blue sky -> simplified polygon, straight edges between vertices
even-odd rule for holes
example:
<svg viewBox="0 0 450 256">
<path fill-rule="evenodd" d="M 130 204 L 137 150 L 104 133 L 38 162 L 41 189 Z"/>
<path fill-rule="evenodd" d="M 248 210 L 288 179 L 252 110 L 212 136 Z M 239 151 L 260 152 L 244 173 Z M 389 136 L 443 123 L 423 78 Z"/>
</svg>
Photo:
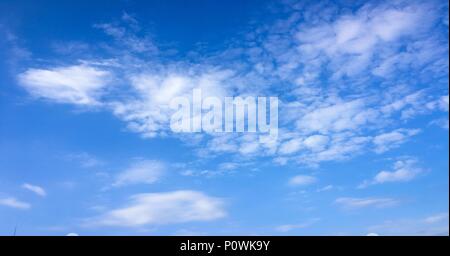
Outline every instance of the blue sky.
<svg viewBox="0 0 450 256">
<path fill-rule="evenodd" d="M 448 235 L 449 190 L 448 139 L 448 1 L 134 1 L 82 1 L 61 3 L 54 1 L 3 1 L 0 8 L 0 235 L 11 235 L 16 227 L 19 235 L 230 235 Z M 210 96 L 270 96 L 279 98 L 279 132 L 276 140 L 261 140 L 255 133 L 173 133 L 169 126 L 171 112 L 168 107 L 170 98 L 185 95 L 199 87 Z"/>
</svg>

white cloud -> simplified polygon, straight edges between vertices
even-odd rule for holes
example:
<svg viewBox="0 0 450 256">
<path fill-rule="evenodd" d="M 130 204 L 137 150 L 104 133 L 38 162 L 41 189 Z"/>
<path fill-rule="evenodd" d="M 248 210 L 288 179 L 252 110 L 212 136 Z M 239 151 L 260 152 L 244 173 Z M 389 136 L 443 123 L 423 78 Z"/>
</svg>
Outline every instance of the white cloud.
<svg viewBox="0 0 450 256">
<path fill-rule="evenodd" d="M 291 231 L 295 229 L 301 229 L 306 228 L 312 225 L 320 220 L 319 218 L 314 218 L 303 223 L 297 224 L 291 224 L 281 225 L 276 227 L 275 230 L 279 232 L 287 232 Z"/>
<path fill-rule="evenodd" d="M 189 99 L 192 97 L 192 90 L 195 88 L 201 89 L 203 98 L 210 96 L 215 96 L 221 98 L 228 94 L 226 92 L 225 80 L 230 78 L 232 72 L 225 70 L 211 70 L 204 68 L 197 70 L 193 68 L 186 67 L 183 71 L 176 72 L 168 69 L 156 74 L 149 72 L 145 72 L 130 75 L 128 83 L 131 83 L 132 90 L 137 96 L 131 99 L 124 101 L 116 101 L 109 104 L 114 114 L 127 123 L 130 130 L 140 133 L 144 137 L 150 138 L 158 135 L 165 134 L 169 131 L 169 123 L 171 115 L 173 111 L 170 107 L 170 101 L 175 97 L 185 97 Z"/>
<path fill-rule="evenodd" d="M 322 192 L 331 190 L 335 187 L 332 185 L 329 185 L 325 186 L 316 190 L 318 192 Z"/>
<path fill-rule="evenodd" d="M 305 139 L 303 143 L 304 143 L 305 147 L 313 151 L 319 151 L 324 149 L 328 143 L 329 142 L 329 138 L 327 136 L 319 135 L 312 135 Z"/>
<path fill-rule="evenodd" d="M 399 67 L 416 76 L 427 74 L 436 75 L 440 70 L 422 70 L 432 62 L 446 72 L 448 66 L 442 58 L 448 51 L 437 38 L 428 38 L 437 10 L 432 4 L 402 3 L 369 3 L 345 15 L 335 11 L 336 6 L 332 3 L 324 4 L 321 18 L 311 13 L 317 6 L 313 4 L 304 10 L 304 20 L 296 13 L 274 24 L 250 32 L 243 44 L 207 57 L 198 52 L 193 52 L 185 62 L 161 58 L 164 54 L 145 33 L 137 33 L 141 28 L 136 19 L 128 14 L 124 14 L 121 21 L 94 25 L 113 38 L 114 42 L 108 45 L 108 52 L 114 52 L 113 57 L 97 60 L 80 61 L 80 65 L 55 68 L 31 69 L 19 75 L 19 80 L 32 94 L 59 102 L 66 102 L 85 105 L 100 104 L 126 123 L 128 129 L 146 138 L 171 135 L 195 146 L 201 157 L 219 154 L 238 154 L 246 157 L 273 156 L 275 161 L 285 164 L 289 161 L 315 166 L 324 161 L 338 161 L 347 159 L 366 152 L 374 131 L 378 129 L 396 129 L 387 126 L 397 124 L 396 112 L 406 121 L 419 113 L 426 113 L 432 110 L 443 110 L 448 103 L 448 96 L 430 102 L 426 89 L 414 92 L 414 84 L 405 83 L 402 72 L 399 79 L 384 79 Z M 283 98 L 280 122 L 283 133 L 294 133 L 279 140 L 262 142 L 254 139 L 254 136 L 227 134 L 172 134 L 169 128 L 170 111 L 169 102 L 173 97 L 182 96 L 190 97 L 193 87 L 202 88 L 203 96 L 274 95 L 279 89 L 278 84 L 283 85 Z M 381 153 L 398 146 L 412 136 L 405 128 L 374 137 L 375 151 Z M 113 72 L 120 87 L 115 90 L 107 90 L 106 86 Z M 392 84 L 405 84 L 405 90 L 401 90 L 391 97 Z M 86 81 L 93 81 L 94 86 L 80 86 Z M 371 85 L 375 75 L 377 87 Z"/>
<path fill-rule="evenodd" d="M 101 160 L 96 157 L 85 152 L 80 152 L 82 153 L 75 153 L 67 155 L 67 159 L 72 161 L 76 161 L 80 163 L 80 165 L 84 168 L 88 168 L 97 167 L 101 166 L 105 164 L 105 162 Z"/>
<path fill-rule="evenodd" d="M 392 6 L 380 4 L 376 6 L 367 4 L 353 14 L 338 16 L 334 22 L 330 23 L 320 20 L 309 26 L 302 26 L 296 36 L 300 44 L 298 48 L 305 63 L 310 63 L 311 69 L 316 67 L 319 69 L 322 65 L 326 65 L 334 71 L 333 78 L 337 79 L 346 76 L 353 77 L 362 73 L 370 68 L 376 61 L 379 56 L 377 50 L 386 50 L 390 48 L 393 43 L 406 36 L 411 36 L 418 32 L 422 27 L 426 27 L 429 23 L 423 21 L 429 21 L 425 18 L 426 14 L 426 6 L 416 6 L 412 5 L 400 6 Z"/>
<path fill-rule="evenodd" d="M 158 54 L 159 50 L 148 36 L 142 37 L 136 36 L 133 32 L 140 30 L 140 25 L 131 15 L 125 14 L 122 17 L 123 25 L 112 24 L 108 23 L 99 24 L 95 24 L 94 27 L 103 30 L 104 33 L 110 36 L 114 39 L 114 42 L 118 44 L 132 52 L 143 54 Z"/>
<path fill-rule="evenodd" d="M 394 167 L 394 171 L 391 172 L 387 171 L 382 171 L 379 173 L 374 177 L 374 181 L 377 183 L 393 182 L 402 181 L 408 181 L 412 179 L 418 174 L 423 171 L 422 170 L 411 165 L 416 162 L 412 160 L 407 160 L 405 161 L 397 161 Z"/>
<path fill-rule="evenodd" d="M 138 227 L 146 225 L 158 225 L 196 221 L 209 221 L 225 217 L 226 213 L 223 207 L 223 201 L 218 198 L 208 196 L 201 192 L 188 190 L 180 190 L 171 192 L 138 194 L 131 196 L 129 202 L 126 206 L 111 210 L 103 215 L 88 221 L 88 225 L 101 226 L 111 226 Z"/>
<path fill-rule="evenodd" d="M 79 234 L 77 233 L 70 233 L 66 234 L 66 236 L 79 236 Z"/>
<path fill-rule="evenodd" d="M 375 149 L 374 149 L 376 153 L 383 153 L 393 148 L 395 148 L 399 146 L 403 143 L 407 141 L 408 138 L 417 134 L 420 132 L 420 129 L 398 129 L 391 132 L 384 133 L 376 136 L 374 137 L 373 142 L 375 145 Z"/>
<path fill-rule="evenodd" d="M 219 169 L 220 170 L 230 171 L 235 169 L 239 167 L 239 163 L 235 162 L 225 162 L 220 164 L 219 165 L 218 167 Z"/>
<path fill-rule="evenodd" d="M 100 103 L 96 100 L 101 93 L 101 89 L 106 86 L 112 75 L 107 71 L 93 67 L 84 65 L 74 65 L 76 66 L 60 67 L 49 69 L 28 69 L 26 72 L 19 74 L 18 78 L 20 84 L 34 96 L 53 100 L 57 102 L 77 104 L 78 105 L 94 105 Z"/>
<path fill-rule="evenodd" d="M 152 160 L 140 160 L 133 164 L 127 169 L 116 176 L 113 186 L 121 186 L 137 184 L 141 183 L 146 184 L 152 184 L 158 181 L 164 174 L 166 170 L 166 165 L 160 161 Z"/>
<path fill-rule="evenodd" d="M 381 233 L 384 235 L 394 235 L 401 236 L 407 235 L 430 236 L 449 236 L 449 230 L 448 213 L 438 213 L 425 218 L 404 218 L 396 220 L 387 220 L 380 224 L 369 227 L 370 232 L 374 232 Z"/>
<path fill-rule="evenodd" d="M 45 190 L 41 187 L 36 185 L 28 184 L 30 183 L 24 183 L 22 186 L 22 188 L 26 189 L 40 196 L 45 197 L 47 194 Z"/>
<path fill-rule="evenodd" d="M 402 111 L 401 118 L 406 119 L 412 116 L 414 111 L 414 113 L 422 109 L 426 109 L 424 108 L 425 102 L 424 100 L 425 96 L 425 90 L 418 90 L 420 91 L 413 92 L 403 96 L 400 98 L 393 100 L 387 104 L 386 104 L 379 109 L 385 114 L 390 115 L 396 112 Z M 403 111 L 402 112 L 406 107 L 407 111 Z M 387 96 L 392 98 L 392 95 Z"/>
<path fill-rule="evenodd" d="M 339 102 L 332 105 L 315 109 L 310 112 L 305 114 L 297 123 L 297 127 L 307 132 L 315 132 L 315 131 L 323 133 L 334 132 L 339 132 L 347 130 L 354 130 L 366 124 L 375 122 L 378 114 L 375 110 L 366 107 L 363 99 L 356 100 L 345 102 Z"/>
<path fill-rule="evenodd" d="M 9 197 L 5 198 L 0 198 L 0 205 L 23 210 L 31 208 L 31 206 L 29 203 L 17 200 L 17 199 L 12 197 Z"/>
<path fill-rule="evenodd" d="M 348 209 L 348 210 L 364 208 L 369 207 L 382 208 L 392 206 L 398 204 L 397 200 L 390 198 L 356 198 L 346 197 L 336 198 L 335 203 L 339 205 L 344 209 Z"/>
<path fill-rule="evenodd" d="M 449 97 L 448 95 L 444 95 L 435 100 L 433 100 L 429 102 L 426 104 L 426 108 L 433 110 L 435 110 L 436 109 L 444 112 L 448 112 L 449 110 Z"/>
<path fill-rule="evenodd" d="M 439 98 L 439 99 L 429 102 L 426 104 L 427 108 L 433 110 L 437 109 L 441 111 L 448 112 L 449 110 L 449 97 L 448 95 L 444 95 Z M 429 124 L 432 125 L 436 125 L 444 129 L 448 130 L 449 128 L 449 121 L 448 114 L 444 117 L 432 120 Z"/>
<path fill-rule="evenodd" d="M 448 212 L 446 213 L 441 213 L 430 216 L 424 219 L 426 220 L 423 220 L 427 223 L 431 224 L 438 223 L 446 221 L 448 222 L 449 217 L 449 213 Z"/>
<path fill-rule="evenodd" d="M 445 118 L 441 118 L 433 120 L 429 123 L 431 125 L 435 125 L 441 127 L 443 129 L 449 130 L 449 121 L 448 117 L 443 117 Z"/>
<path fill-rule="evenodd" d="M 279 153 L 284 155 L 285 154 L 290 154 L 294 153 L 298 151 L 302 148 L 302 139 L 300 138 L 294 138 L 284 143 L 280 146 Z"/>
<path fill-rule="evenodd" d="M 253 154 L 257 152 L 259 148 L 259 143 L 256 141 L 244 141 L 239 148 L 239 150 L 240 154 L 245 155 Z"/>
<path fill-rule="evenodd" d="M 333 135 L 331 139 L 327 148 L 323 150 L 315 152 L 307 153 L 301 155 L 296 159 L 301 163 L 306 164 L 314 166 L 321 162 L 325 161 L 329 161 L 344 160 L 352 157 L 362 152 L 367 144 L 371 139 L 367 137 L 356 136 L 352 133 L 338 133 Z"/>
<path fill-rule="evenodd" d="M 448 95 L 441 96 L 437 98 L 434 95 L 432 99 L 430 99 L 430 95 L 427 95 L 426 90 L 422 89 L 423 90 L 416 91 L 403 96 L 403 97 L 396 99 L 381 107 L 380 109 L 383 114 L 390 116 L 397 112 L 400 112 L 400 119 L 405 120 L 410 119 L 420 114 L 424 114 L 429 113 L 432 111 L 439 111 L 448 112 Z"/>
<path fill-rule="evenodd" d="M 424 172 L 424 170 L 416 166 L 417 162 L 416 160 L 411 158 L 396 161 L 393 167 L 393 171 L 381 171 L 377 174 L 375 176 L 372 180 L 365 181 L 357 188 L 364 188 L 370 185 L 387 183 L 392 182 L 405 182 L 409 181 L 413 179 L 418 175 Z"/>
<path fill-rule="evenodd" d="M 298 175 L 293 177 L 289 180 L 289 185 L 294 186 L 304 186 L 312 184 L 316 182 L 317 182 L 317 178 L 313 177 L 314 176 L 302 175 Z"/>
<path fill-rule="evenodd" d="M 438 103 L 438 107 L 443 111 L 444 111 L 448 112 L 449 110 L 449 95 L 445 95 L 441 97 Z"/>
</svg>

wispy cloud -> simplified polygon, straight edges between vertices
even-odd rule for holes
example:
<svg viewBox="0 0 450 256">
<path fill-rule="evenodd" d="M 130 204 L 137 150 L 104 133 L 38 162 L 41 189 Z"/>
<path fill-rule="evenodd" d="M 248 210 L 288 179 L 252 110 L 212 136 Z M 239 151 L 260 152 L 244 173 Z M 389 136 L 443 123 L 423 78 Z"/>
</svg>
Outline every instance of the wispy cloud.
<svg viewBox="0 0 450 256">
<path fill-rule="evenodd" d="M 115 43 L 132 51 L 137 53 L 149 55 L 154 55 L 159 53 L 159 50 L 149 35 L 145 35 L 140 37 L 134 33 L 141 31 L 141 27 L 138 21 L 131 15 L 125 12 L 121 17 L 120 22 L 114 23 L 107 23 L 95 24 L 94 27 L 102 30 L 106 34 L 112 37 Z"/>
<path fill-rule="evenodd" d="M 130 197 L 126 206 L 111 210 L 104 214 L 87 221 L 86 224 L 90 226 L 113 226 L 138 227 L 148 225 L 160 225 L 176 223 L 181 223 L 195 221 L 209 221 L 222 218 L 226 216 L 223 200 L 218 198 L 208 196 L 201 192 L 186 190 L 180 190 L 178 191 L 157 193 L 137 194 Z"/>
<path fill-rule="evenodd" d="M 430 224 L 448 221 L 449 217 L 449 213 L 448 212 L 446 213 L 441 213 L 430 216 L 425 218 L 424 220 L 426 223 L 430 223 Z"/>
<path fill-rule="evenodd" d="M 383 208 L 393 206 L 397 204 L 398 202 L 397 200 L 390 198 L 358 198 L 346 197 L 336 198 L 335 203 L 341 207 L 346 210 L 354 210 L 368 207 Z"/>
<path fill-rule="evenodd" d="M 0 198 L 0 205 L 9 207 L 17 209 L 24 210 L 31 208 L 31 206 L 29 203 L 21 201 L 13 197 L 7 197 L 5 198 Z"/>
<path fill-rule="evenodd" d="M 24 183 L 21 187 L 32 192 L 42 197 L 45 197 L 47 195 L 46 191 L 42 187 L 35 185 L 30 184 L 28 183 Z"/>
<path fill-rule="evenodd" d="M 448 213 L 437 213 L 424 218 L 406 218 L 394 220 L 387 220 L 380 224 L 371 226 L 368 228 L 370 232 L 375 232 L 381 235 L 407 235 L 430 236 L 449 236 L 449 226 Z"/>
<path fill-rule="evenodd" d="M 69 154 L 65 157 L 69 160 L 78 162 L 83 168 L 90 168 L 97 167 L 105 165 L 105 162 L 97 157 L 85 152 L 80 152 L 82 153 L 75 153 Z"/>
<path fill-rule="evenodd" d="M 275 228 L 276 231 L 281 232 L 288 232 L 297 229 L 301 229 L 306 228 L 311 226 L 321 220 L 318 218 L 314 218 L 303 223 L 297 224 L 291 224 L 281 225 Z"/>
<path fill-rule="evenodd" d="M 26 72 L 19 74 L 18 78 L 21 85 L 33 95 L 37 97 L 40 97 L 64 103 L 70 103 L 80 105 L 95 105 L 99 103 L 98 98 L 101 93 L 100 89 L 104 87 L 111 78 L 111 74 L 107 71 L 93 67 L 84 65 L 74 65 L 76 66 L 59 67 L 47 69 L 28 69 Z"/>
<path fill-rule="evenodd" d="M 335 188 L 333 185 L 329 185 L 322 187 L 316 190 L 318 192 L 322 192 L 331 190 Z"/>
<path fill-rule="evenodd" d="M 139 160 L 131 165 L 130 167 L 116 175 L 115 180 L 112 186 L 121 186 L 137 184 L 141 183 L 142 184 L 151 184 L 156 182 L 160 180 L 160 179 L 164 174 L 166 170 L 166 166 L 163 162 L 154 160 Z"/>
<path fill-rule="evenodd" d="M 437 125 L 437 126 L 447 130 L 449 130 L 449 118 L 447 117 L 445 118 L 441 118 L 433 120 L 428 124 L 433 125 Z"/>
<path fill-rule="evenodd" d="M 403 143 L 410 137 L 415 135 L 419 133 L 421 131 L 418 129 L 397 129 L 397 130 L 381 134 L 378 135 L 374 137 L 373 142 L 375 146 L 375 152 L 378 153 L 382 153 L 393 148 L 397 147 Z"/>
<path fill-rule="evenodd" d="M 372 180 L 367 180 L 358 186 L 358 188 L 364 188 L 371 185 L 387 183 L 394 182 L 405 182 L 409 181 L 413 179 L 418 175 L 425 171 L 421 168 L 417 167 L 417 160 L 410 158 L 405 159 L 396 161 L 393 167 L 393 171 L 381 171 L 377 174 L 375 176 Z"/>
<path fill-rule="evenodd" d="M 289 185 L 294 186 L 304 186 L 312 184 L 316 182 L 317 182 L 317 178 L 313 176 L 303 175 L 299 175 L 292 177 L 289 181 Z"/>
</svg>

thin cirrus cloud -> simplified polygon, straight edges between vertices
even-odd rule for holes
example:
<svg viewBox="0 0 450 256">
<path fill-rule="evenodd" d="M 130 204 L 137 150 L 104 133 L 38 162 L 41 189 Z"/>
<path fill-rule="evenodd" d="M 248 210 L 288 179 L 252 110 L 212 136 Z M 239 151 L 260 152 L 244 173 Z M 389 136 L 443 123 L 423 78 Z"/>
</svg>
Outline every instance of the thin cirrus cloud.
<svg viewBox="0 0 450 256">
<path fill-rule="evenodd" d="M 110 73 L 107 71 L 101 70 L 97 68 L 85 65 L 75 65 L 73 66 L 60 67 L 45 69 L 29 69 L 18 76 L 19 82 L 23 86 L 34 96 L 48 99 L 63 103 L 69 103 L 77 105 L 94 105 L 99 103 L 97 99 L 102 88 L 107 84 L 110 79 Z"/>
<path fill-rule="evenodd" d="M 417 134 L 420 132 L 420 129 L 399 129 L 386 133 L 380 134 L 374 137 L 373 142 L 375 146 L 374 152 L 378 153 L 383 153 L 393 148 L 397 147 L 406 141 L 408 138 Z"/>
<path fill-rule="evenodd" d="M 21 201 L 13 197 L 7 197 L 5 198 L 0 198 L 0 205 L 8 207 L 17 209 L 24 210 L 31 208 L 31 206 L 29 203 Z"/>
<path fill-rule="evenodd" d="M 368 227 L 369 231 L 378 233 L 382 235 L 397 235 L 395 236 L 404 235 L 435 236 L 448 236 L 449 230 L 449 224 L 448 213 L 437 213 L 423 218 L 404 218 L 392 220 L 385 220 L 382 224 L 375 225 Z"/>
<path fill-rule="evenodd" d="M 44 197 L 47 195 L 46 191 L 42 187 L 35 185 L 30 184 L 28 183 L 24 183 L 22 186 L 22 188 L 32 192 L 39 196 Z"/>
<path fill-rule="evenodd" d="M 297 224 L 289 224 L 281 225 L 276 227 L 275 230 L 279 232 L 289 232 L 293 230 L 307 228 L 311 226 L 321 220 L 318 218 L 313 218 L 303 223 Z"/>
<path fill-rule="evenodd" d="M 339 205 L 342 209 L 347 210 L 355 210 L 370 207 L 379 208 L 383 208 L 393 206 L 399 203 L 398 202 L 398 201 L 394 199 L 390 198 L 358 198 L 346 197 L 342 197 L 335 200 L 335 204 Z"/>
<path fill-rule="evenodd" d="M 449 213 L 439 213 L 425 218 L 424 221 L 425 222 L 430 224 L 443 222 L 446 221 L 448 222 L 449 217 Z"/>
<path fill-rule="evenodd" d="M 166 164 L 160 161 L 154 160 L 139 160 L 133 164 L 125 170 L 116 175 L 115 180 L 112 186 L 119 187 L 128 185 L 141 184 L 152 184 L 160 180 L 165 173 L 166 169 Z"/>
<path fill-rule="evenodd" d="M 371 180 L 367 180 L 360 184 L 357 188 L 365 188 L 371 185 L 396 182 L 405 182 L 409 181 L 413 179 L 420 174 L 425 171 L 421 168 L 417 167 L 417 160 L 410 158 L 399 160 L 394 163 L 392 171 L 381 171 L 375 175 L 375 177 Z"/>
<path fill-rule="evenodd" d="M 98 167 L 105 165 L 105 162 L 92 155 L 85 152 L 81 152 L 79 153 L 74 153 L 68 154 L 65 158 L 71 161 L 74 161 L 79 163 L 81 167 L 85 168 L 89 168 Z"/>
<path fill-rule="evenodd" d="M 199 191 L 185 190 L 178 190 L 169 192 L 153 193 L 137 194 L 130 197 L 127 205 L 125 206 L 110 210 L 104 214 L 88 220 L 85 224 L 89 226 L 111 226 L 134 227 L 139 227 L 149 225 L 157 225 L 189 222 L 196 221 L 209 221 L 219 219 L 225 217 L 226 213 L 223 200 L 219 198 L 209 196 Z"/>
<path fill-rule="evenodd" d="M 312 176 L 304 175 L 298 175 L 291 178 L 288 183 L 291 186 L 305 186 L 310 185 L 316 182 L 317 182 L 317 178 Z"/>
<path fill-rule="evenodd" d="M 316 190 L 316 192 L 322 192 L 329 191 L 335 188 L 333 185 L 329 185 L 322 187 Z"/>
</svg>

